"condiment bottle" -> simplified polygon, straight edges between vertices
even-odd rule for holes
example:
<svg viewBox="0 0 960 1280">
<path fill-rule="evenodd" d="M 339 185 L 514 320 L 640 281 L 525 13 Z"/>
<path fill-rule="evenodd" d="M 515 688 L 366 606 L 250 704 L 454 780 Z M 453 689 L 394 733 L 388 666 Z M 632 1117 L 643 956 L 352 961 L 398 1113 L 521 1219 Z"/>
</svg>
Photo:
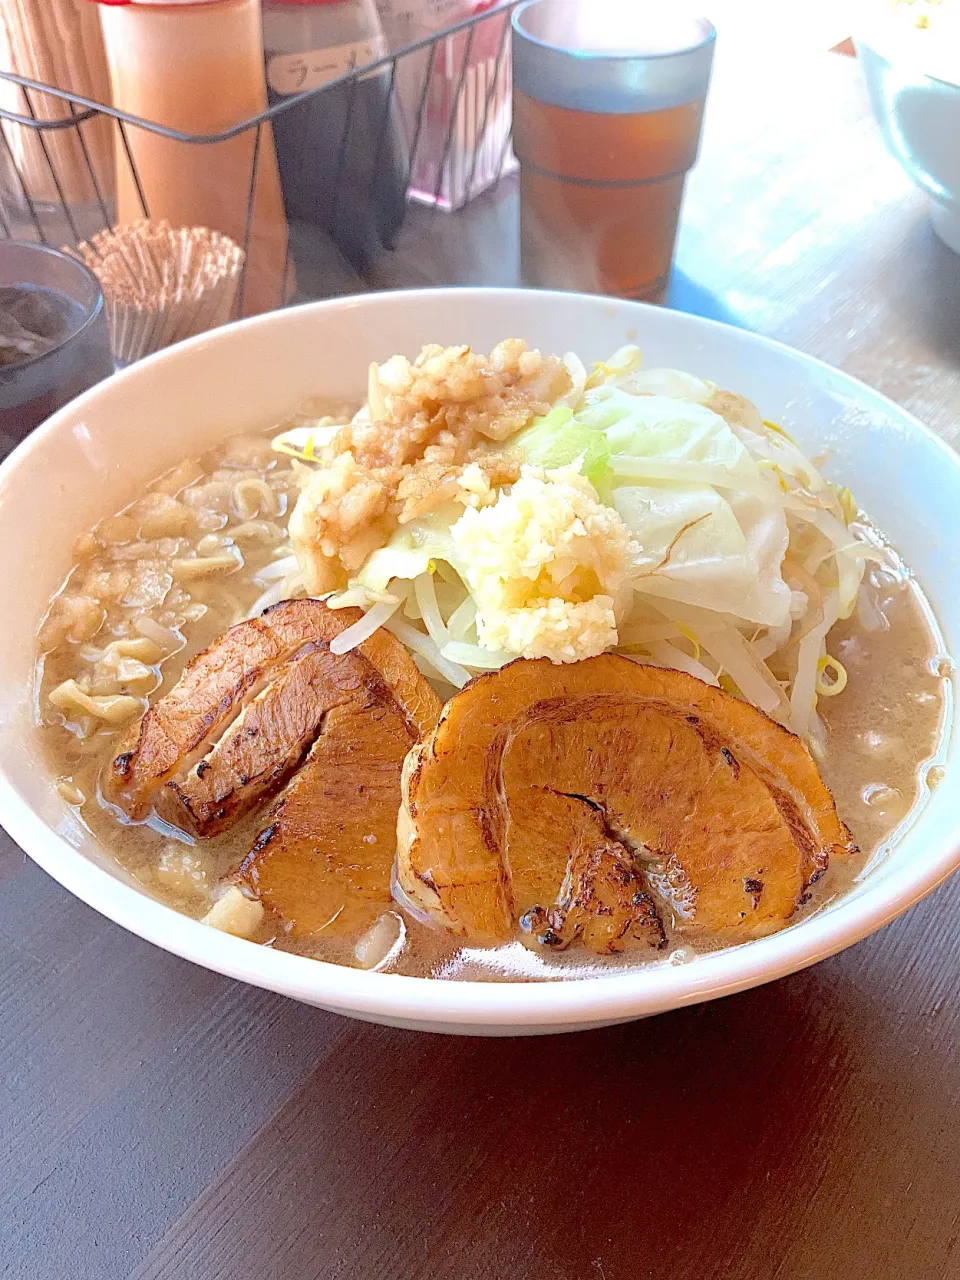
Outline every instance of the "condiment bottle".
<svg viewBox="0 0 960 1280">
<path fill-rule="evenodd" d="M 257 115 L 266 108 L 260 0 L 98 0 L 111 76 L 114 107 L 185 134 L 217 134 Z M 271 126 L 262 125 L 260 135 L 252 215 L 247 243 L 247 218 L 257 134 L 256 127 L 211 145 L 170 139 L 136 126 L 126 126 L 126 133 L 147 208 L 143 208 L 119 129 L 117 140 L 118 221 L 125 225 L 146 216 L 180 227 L 205 226 L 229 236 L 248 251 L 243 291 L 243 313 L 252 314 L 282 305 L 290 282 L 285 276 L 287 228 Z"/>
<path fill-rule="evenodd" d="M 323 227 L 358 271 L 382 246 L 390 248 L 403 219 L 406 204 L 407 154 L 393 107 L 390 68 L 384 67 L 314 95 L 274 117 L 274 128 L 288 218 Z M 263 27 L 269 101 L 273 104 L 327 84 L 386 55 L 387 46 L 374 0 L 263 0 Z"/>
</svg>

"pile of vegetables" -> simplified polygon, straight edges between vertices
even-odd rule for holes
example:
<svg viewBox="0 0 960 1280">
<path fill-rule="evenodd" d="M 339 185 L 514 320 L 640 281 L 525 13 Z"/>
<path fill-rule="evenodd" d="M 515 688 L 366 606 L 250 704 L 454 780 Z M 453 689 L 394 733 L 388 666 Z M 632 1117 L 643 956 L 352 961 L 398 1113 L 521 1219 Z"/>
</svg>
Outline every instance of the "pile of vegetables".
<svg viewBox="0 0 960 1280">
<path fill-rule="evenodd" d="M 425 674 L 446 686 L 461 687 L 474 675 L 522 656 L 571 661 L 610 649 L 642 662 L 682 670 L 740 695 L 807 740 L 816 752 L 824 741 L 817 700 L 842 692 L 847 674 L 827 646 L 832 626 L 855 611 L 866 562 L 883 558 L 882 548 L 870 541 L 848 491 L 834 489 L 782 429 L 762 419 L 753 404 L 693 375 L 669 369 L 642 370 L 640 350 L 628 346 L 588 373 L 576 356 L 565 357 L 574 389 L 545 415 L 505 443 L 525 462 L 520 480 L 472 506 L 457 505 L 401 526 L 386 545 L 374 551 L 347 588 L 328 599 L 330 606 L 360 606 L 364 617 L 336 641 L 344 652 L 384 625 L 409 647 Z M 312 466 L 318 445 L 334 428 L 323 422 L 283 433 L 274 446 Z M 259 607 L 298 590 L 296 561 L 290 556 L 272 566 Z"/>
</svg>

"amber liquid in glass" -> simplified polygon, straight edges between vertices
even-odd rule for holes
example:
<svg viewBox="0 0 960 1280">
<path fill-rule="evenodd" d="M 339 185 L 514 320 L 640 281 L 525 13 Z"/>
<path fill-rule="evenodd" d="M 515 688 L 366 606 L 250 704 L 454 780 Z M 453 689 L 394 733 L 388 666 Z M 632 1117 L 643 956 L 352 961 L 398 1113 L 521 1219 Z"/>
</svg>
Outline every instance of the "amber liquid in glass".
<svg viewBox="0 0 960 1280">
<path fill-rule="evenodd" d="M 521 165 L 521 249 L 525 282 L 531 285 L 580 289 L 633 298 L 656 297 L 669 276 L 686 173 L 696 160 L 704 103 L 703 99 L 660 110 L 623 114 L 589 112 L 548 105 L 516 89 L 514 97 L 514 146 Z"/>
</svg>

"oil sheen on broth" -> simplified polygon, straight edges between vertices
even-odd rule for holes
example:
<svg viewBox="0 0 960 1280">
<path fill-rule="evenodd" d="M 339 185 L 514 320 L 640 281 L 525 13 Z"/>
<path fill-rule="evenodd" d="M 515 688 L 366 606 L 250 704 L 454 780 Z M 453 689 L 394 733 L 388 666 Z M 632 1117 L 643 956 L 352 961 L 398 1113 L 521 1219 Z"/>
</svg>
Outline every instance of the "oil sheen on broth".
<svg viewBox="0 0 960 1280">
<path fill-rule="evenodd" d="M 138 826 L 121 821 L 98 800 L 97 778 L 134 715 L 176 683 L 187 660 L 240 620 L 279 597 L 290 555 L 285 524 L 297 491 L 296 464 L 271 452 L 268 436 L 237 437 L 215 452 L 182 464 L 150 486 L 144 496 L 79 540 L 74 567 L 49 612 L 40 636 L 40 730 L 62 796 L 75 807 L 89 829 L 152 895 L 192 917 L 205 915 L 219 880 L 235 868 L 261 822 L 257 815 L 217 839 L 196 842 L 156 821 Z M 845 866 L 831 868 L 806 910 L 818 910 L 844 890 L 913 815 L 935 784 L 948 704 L 949 668 L 926 603 L 906 569 L 891 554 L 888 565 L 869 567 L 857 613 L 831 633 L 831 648 L 849 673 L 845 692 L 820 702 L 829 737 L 821 770 L 862 853 Z M 457 939 L 404 917 L 405 940 L 388 967 L 403 974 L 488 980 L 527 980 L 592 975 L 645 963 L 634 956 L 591 958 L 578 949 L 544 957 L 516 943 L 492 950 L 462 948 Z M 352 944 L 319 940 L 295 949 L 318 958 L 356 965 Z M 691 951 L 685 943 L 646 962 L 682 961 Z M 284 936 L 261 938 L 283 949 Z M 49 696 L 66 683 L 56 706 Z"/>
</svg>

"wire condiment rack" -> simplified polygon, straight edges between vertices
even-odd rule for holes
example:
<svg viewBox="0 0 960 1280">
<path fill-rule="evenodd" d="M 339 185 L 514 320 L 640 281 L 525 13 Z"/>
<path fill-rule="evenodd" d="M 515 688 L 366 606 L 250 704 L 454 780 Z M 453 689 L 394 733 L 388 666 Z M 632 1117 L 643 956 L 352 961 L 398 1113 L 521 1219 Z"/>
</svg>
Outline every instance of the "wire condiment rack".
<svg viewBox="0 0 960 1280">
<path fill-rule="evenodd" d="M 328 220 L 335 220 L 348 168 L 356 104 L 364 82 L 378 76 L 383 87 L 381 116 L 373 137 L 368 190 L 360 195 L 375 205 L 382 176 L 378 163 L 389 132 L 400 121 L 404 145 L 406 208 L 415 201 L 454 215 L 479 193 L 493 188 L 516 167 L 510 142 L 511 106 L 510 15 L 520 0 L 506 2 L 369 63 L 352 68 L 316 88 L 283 99 L 256 116 L 214 134 L 185 133 L 64 89 L 9 72 L 0 72 L 0 81 L 16 88 L 18 110 L 0 103 L 0 238 L 37 241 L 56 247 L 72 247 L 117 224 L 116 200 L 102 165 L 102 132 L 105 124 L 116 136 L 116 165 L 125 167 L 135 189 L 142 216 L 150 219 L 151 210 L 131 139 L 141 129 L 184 147 L 207 147 L 243 136 L 252 138 L 242 249 L 249 249 L 264 136 L 271 139 L 276 120 L 287 113 L 299 113 L 303 119 L 337 97 L 344 114 L 341 135 L 333 150 L 335 161 L 324 181 Z M 294 272 L 295 240 L 291 234 L 277 305 L 350 290 L 343 273 Z M 242 313 L 244 281 L 240 282 L 235 312 Z M 366 287 L 366 273 L 361 268 L 355 277 L 358 287 Z M 394 243 L 381 246 L 387 255 Z M 287 286 L 295 274 L 296 288 Z"/>
</svg>

